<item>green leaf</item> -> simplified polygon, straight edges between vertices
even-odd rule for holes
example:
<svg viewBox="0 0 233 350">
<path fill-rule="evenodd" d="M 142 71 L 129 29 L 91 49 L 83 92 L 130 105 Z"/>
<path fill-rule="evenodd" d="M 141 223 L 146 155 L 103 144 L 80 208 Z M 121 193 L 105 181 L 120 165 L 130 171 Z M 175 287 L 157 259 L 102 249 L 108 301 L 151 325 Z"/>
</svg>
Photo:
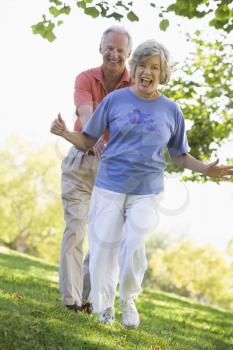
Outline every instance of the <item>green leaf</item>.
<svg viewBox="0 0 233 350">
<path fill-rule="evenodd" d="M 44 37 L 45 38 L 50 42 L 53 42 L 56 38 L 55 34 L 51 31 L 48 32 L 47 31 Z"/>
<path fill-rule="evenodd" d="M 113 17 L 116 21 L 120 21 L 123 17 L 124 16 L 116 12 L 114 12 L 112 13 L 111 14 L 106 16 L 106 18 L 112 18 Z"/>
<path fill-rule="evenodd" d="M 166 31 L 169 25 L 169 20 L 168 19 L 164 19 L 161 21 L 160 22 L 159 26 L 162 31 Z"/>
<path fill-rule="evenodd" d="M 223 6 L 219 6 L 215 12 L 215 16 L 218 21 L 225 21 L 229 19 L 231 15 L 231 12 L 227 5 Z"/>
<path fill-rule="evenodd" d="M 50 3 L 53 3 L 57 5 L 57 6 L 62 5 L 62 2 L 58 0 L 49 0 Z"/>
<path fill-rule="evenodd" d="M 31 26 L 33 34 L 40 34 L 44 32 L 44 23 L 42 22 L 40 22 L 36 24 Z"/>
<path fill-rule="evenodd" d="M 52 6 L 49 8 L 49 12 L 55 17 L 59 16 L 61 13 L 59 12 L 61 11 L 56 8 L 57 7 Z"/>
<path fill-rule="evenodd" d="M 63 24 L 63 22 L 64 21 L 60 20 L 57 22 L 57 26 L 59 26 Z"/>
<path fill-rule="evenodd" d="M 209 24 L 211 26 L 215 27 L 217 29 L 224 29 L 223 26 L 223 22 L 216 19 L 214 19 L 210 21 Z"/>
<path fill-rule="evenodd" d="M 106 17 L 107 13 L 108 12 L 104 9 L 101 9 L 101 12 L 100 13 L 102 17 Z"/>
<path fill-rule="evenodd" d="M 98 17 L 99 15 L 99 11 L 94 7 L 88 7 L 90 8 L 86 8 L 84 12 L 85 12 L 85 14 L 89 15 L 94 18 Z"/>
<path fill-rule="evenodd" d="M 57 9 L 57 8 L 53 6 L 49 8 L 49 12 L 55 17 L 60 16 L 58 15 L 64 14 L 69 15 L 69 14 L 71 10 L 72 9 L 68 6 L 64 6 L 60 9 Z"/>
<path fill-rule="evenodd" d="M 122 7 L 126 9 L 127 10 L 129 10 L 129 7 L 125 6 L 127 5 L 124 5 L 122 1 L 118 1 L 115 5 L 117 7 Z"/>
<path fill-rule="evenodd" d="M 55 33 L 54 35 L 53 30 L 55 26 L 55 24 L 51 22 L 47 25 L 43 22 L 40 22 L 35 25 L 33 25 L 31 26 L 33 34 L 38 34 L 42 36 L 42 37 L 46 39 L 50 42 L 54 41 L 56 38 Z"/>
<path fill-rule="evenodd" d="M 127 15 L 128 20 L 132 21 L 130 22 L 139 21 L 139 17 L 132 11 L 130 11 Z"/>
<path fill-rule="evenodd" d="M 61 13 L 68 15 L 69 15 L 71 10 L 70 6 L 65 6 L 61 9 Z"/>
<path fill-rule="evenodd" d="M 173 5 L 168 6 L 166 10 L 168 12 L 175 12 L 176 8 L 176 4 L 171 4 Z"/>
<path fill-rule="evenodd" d="M 77 5 L 80 9 L 81 8 L 85 9 L 86 7 L 86 2 L 84 1 L 77 1 Z"/>
</svg>

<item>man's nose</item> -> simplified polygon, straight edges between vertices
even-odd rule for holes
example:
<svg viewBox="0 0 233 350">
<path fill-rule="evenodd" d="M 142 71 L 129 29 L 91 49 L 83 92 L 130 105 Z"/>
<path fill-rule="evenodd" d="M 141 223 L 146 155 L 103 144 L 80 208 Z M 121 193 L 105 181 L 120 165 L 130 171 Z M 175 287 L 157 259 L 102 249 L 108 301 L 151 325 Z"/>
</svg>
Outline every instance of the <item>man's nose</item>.
<svg viewBox="0 0 233 350">
<path fill-rule="evenodd" d="M 117 49 L 113 49 L 111 53 L 114 58 L 117 58 L 118 56 L 118 50 Z"/>
</svg>

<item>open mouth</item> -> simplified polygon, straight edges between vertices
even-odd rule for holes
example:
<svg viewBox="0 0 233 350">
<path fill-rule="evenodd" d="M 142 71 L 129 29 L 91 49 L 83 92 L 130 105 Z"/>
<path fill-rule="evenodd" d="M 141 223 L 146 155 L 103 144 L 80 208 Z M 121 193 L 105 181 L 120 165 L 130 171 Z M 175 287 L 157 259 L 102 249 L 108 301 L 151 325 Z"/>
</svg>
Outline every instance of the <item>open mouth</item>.
<svg viewBox="0 0 233 350">
<path fill-rule="evenodd" d="M 140 84 L 144 87 L 147 87 L 151 84 L 152 80 L 148 78 L 144 77 L 143 76 L 140 80 Z"/>
</svg>

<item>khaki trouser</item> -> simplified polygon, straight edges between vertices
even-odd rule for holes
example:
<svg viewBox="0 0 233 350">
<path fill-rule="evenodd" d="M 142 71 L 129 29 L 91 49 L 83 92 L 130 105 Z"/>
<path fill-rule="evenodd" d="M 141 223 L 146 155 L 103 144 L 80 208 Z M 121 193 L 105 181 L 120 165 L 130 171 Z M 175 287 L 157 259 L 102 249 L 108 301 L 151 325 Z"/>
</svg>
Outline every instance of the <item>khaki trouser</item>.
<svg viewBox="0 0 233 350">
<path fill-rule="evenodd" d="M 98 167 L 98 160 L 92 155 L 86 154 L 72 147 L 66 157 L 62 162 L 62 176 L 61 180 L 62 194 L 62 198 L 64 210 L 64 217 L 66 224 L 62 239 L 60 259 L 59 281 L 63 304 L 67 305 L 71 305 L 75 304 L 79 306 L 86 303 L 89 297 L 91 288 L 90 284 L 89 267 L 89 252 L 83 262 L 83 244 L 89 208 L 90 199 L 96 175 Z"/>
</svg>

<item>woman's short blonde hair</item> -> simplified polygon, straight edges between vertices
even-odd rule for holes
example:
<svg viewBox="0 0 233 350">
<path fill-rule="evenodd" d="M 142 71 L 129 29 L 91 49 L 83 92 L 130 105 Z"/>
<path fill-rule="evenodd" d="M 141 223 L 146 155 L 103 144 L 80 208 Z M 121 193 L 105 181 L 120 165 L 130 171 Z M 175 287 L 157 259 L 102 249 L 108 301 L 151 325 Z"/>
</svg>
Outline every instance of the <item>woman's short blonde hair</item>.
<svg viewBox="0 0 233 350">
<path fill-rule="evenodd" d="M 170 55 L 168 50 L 163 45 L 152 39 L 151 40 L 147 40 L 137 46 L 137 47 L 134 51 L 129 62 L 130 72 L 132 78 L 134 79 L 135 77 L 135 73 L 137 65 L 143 62 L 147 59 L 151 57 L 156 55 L 160 56 L 161 71 L 160 84 L 164 84 L 168 83 L 170 79 L 171 73 Z"/>
</svg>

